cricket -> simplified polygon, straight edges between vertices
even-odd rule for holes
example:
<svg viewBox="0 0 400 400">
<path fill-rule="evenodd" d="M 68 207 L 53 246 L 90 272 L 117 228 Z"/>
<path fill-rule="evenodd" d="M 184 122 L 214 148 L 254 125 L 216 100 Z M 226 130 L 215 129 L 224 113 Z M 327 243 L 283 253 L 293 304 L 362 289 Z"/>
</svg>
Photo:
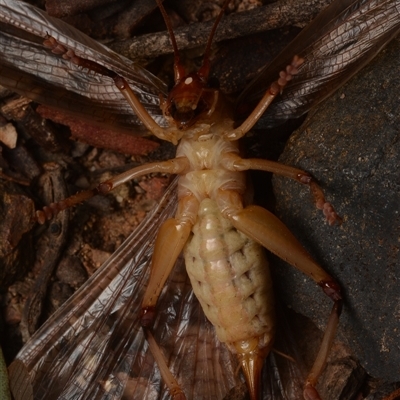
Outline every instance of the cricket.
<svg viewBox="0 0 400 400">
<path fill-rule="evenodd" d="M 56 31 L 49 24 L 53 19 L 29 5 L 11 0 L 0 0 L 0 21 L 14 29 L 20 29 L 36 36 L 37 44 L 65 69 L 76 70 L 92 79 L 105 80 L 115 96 L 123 97 L 137 125 L 144 126 L 151 135 L 177 146 L 175 158 L 139 165 L 96 186 L 49 205 L 36 212 L 37 223 L 45 224 L 62 212 L 99 194 L 104 195 L 128 181 L 153 173 L 176 175 L 156 207 L 111 257 L 32 337 L 9 368 L 11 391 L 15 399 L 122 399 L 126 398 L 223 399 L 234 386 L 240 383 L 243 375 L 251 400 L 263 399 L 261 373 L 266 358 L 273 349 L 276 330 L 273 288 L 264 248 L 281 258 L 313 280 L 332 303 L 320 349 L 303 385 L 302 395 L 305 400 L 320 400 L 316 385 L 324 367 L 335 336 L 343 303 L 340 285 L 308 253 L 285 225 L 269 211 L 252 203 L 247 193 L 246 171 L 257 170 L 280 175 L 309 187 L 310 197 L 330 225 L 341 224 L 341 219 L 313 177 L 305 171 L 268 160 L 242 157 L 238 143 L 256 124 L 276 98 L 291 95 L 290 85 L 308 66 L 307 54 L 302 53 L 298 38 L 289 48 L 293 52 L 271 67 L 274 71 L 267 84 L 259 84 L 266 71 L 261 72 L 241 96 L 263 86 L 256 105 L 244 120 L 236 124 L 234 108 L 217 88 L 209 84 L 211 47 L 221 19 L 230 0 L 225 1 L 209 35 L 200 69 L 190 73 L 185 70 L 171 24 L 161 0 L 157 4 L 163 16 L 174 51 L 174 85 L 167 95 L 159 92 L 159 87 L 148 72 L 137 66 L 130 76 L 124 76 L 120 58 L 114 63 L 106 61 L 114 56 L 98 44 L 99 59 L 84 50 L 93 42 L 87 38 L 81 47 L 64 35 L 64 23 L 53 21 Z M 0 83 L 24 94 L 30 90 L 23 77 L 16 85 L 9 61 L 2 61 L 4 76 Z M 180 309 L 169 332 L 167 307 Z M 344 13 L 354 2 L 336 0 L 331 8 L 338 7 Z M 363 59 L 365 64 L 380 48 L 380 41 Z M 181 290 L 180 303 L 175 302 L 172 282 L 176 282 L 177 291 Z M 384 36 L 385 43 L 399 30 L 396 24 L 391 35 Z M 187 272 L 191 287 L 184 284 Z M 29 27 L 29 17 L 34 20 L 33 29 Z M 345 74 L 339 79 L 343 82 L 350 77 Z M 154 108 L 158 98 L 159 112 Z M 41 93 L 33 99 L 41 101 Z"/>
</svg>

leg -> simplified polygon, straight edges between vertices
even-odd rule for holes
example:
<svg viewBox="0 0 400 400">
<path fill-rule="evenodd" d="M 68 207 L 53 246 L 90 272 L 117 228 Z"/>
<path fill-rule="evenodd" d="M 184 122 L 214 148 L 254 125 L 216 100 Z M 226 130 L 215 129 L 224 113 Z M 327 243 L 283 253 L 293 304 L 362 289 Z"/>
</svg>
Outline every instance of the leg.
<svg viewBox="0 0 400 400">
<path fill-rule="evenodd" d="M 336 330 L 341 312 L 342 300 L 339 286 L 335 280 L 315 262 L 286 226 L 275 216 L 267 210 L 257 206 L 251 206 L 243 208 L 239 194 L 232 191 L 219 189 L 217 203 L 223 214 L 230 220 L 234 227 L 257 242 L 313 279 L 334 302 L 332 310 L 320 349 L 315 362 L 307 379 L 304 394 L 306 400 L 318 400 L 319 396 L 315 389 L 316 382 L 324 367 Z"/>
<path fill-rule="evenodd" d="M 322 210 L 329 224 L 332 225 L 336 222 L 341 223 L 341 218 L 339 217 L 330 203 L 326 201 L 322 190 L 311 175 L 304 171 L 277 162 L 260 159 L 243 159 L 235 154 L 230 154 L 225 158 L 224 162 L 227 169 L 236 171 L 259 170 L 264 171 L 283 176 L 293 179 L 303 184 L 308 185 L 313 196 L 316 207 Z"/>
<path fill-rule="evenodd" d="M 160 348 L 156 342 L 150 328 L 143 328 L 143 330 L 151 352 L 160 370 L 161 375 L 164 382 L 167 386 L 169 390 L 171 396 L 173 400 L 186 400 L 186 397 L 183 392 L 178 382 L 173 375 L 169 369 L 164 356 Z"/>
<path fill-rule="evenodd" d="M 149 283 L 144 296 L 142 306 L 145 314 L 153 310 L 166 280 L 185 244 L 190 234 L 193 225 L 196 219 L 199 202 L 194 196 L 190 195 L 180 199 L 176 217 L 166 220 L 158 232 L 151 264 L 151 273 Z M 145 319 L 143 316 L 142 320 L 143 324 Z"/>
<path fill-rule="evenodd" d="M 318 379 L 323 370 L 324 367 L 335 336 L 341 312 L 342 304 L 341 300 L 334 301 L 335 302 L 330 315 L 318 353 L 311 370 L 308 375 L 305 384 L 303 395 L 305 400 L 320 400 L 319 395 L 315 388 Z"/>
<path fill-rule="evenodd" d="M 222 213 L 230 220 L 234 227 L 262 245 L 264 247 L 294 266 L 314 280 L 322 287 L 329 286 L 333 280 L 312 258 L 289 230 L 275 215 L 259 206 L 252 205 L 243 209 L 239 193 L 228 190 L 219 190 L 218 193 L 217 203 Z"/>
<path fill-rule="evenodd" d="M 37 220 L 40 224 L 44 224 L 46 220 L 50 220 L 61 211 L 84 201 L 98 194 L 106 194 L 121 184 L 141 176 L 151 173 L 158 172 L 174 174 L 178 174 L 184 172 L 189 166 L 189 161 L 185 158 L 178 158 L 166 161 L 150 163 L 132 169 L 126 172 L 116 176 L 106 181 L 101 183 L 93 189 L 82 191 L 59 202 L 50 204 L 49 206 L 44 207 L 42 211 L 36 211 Z"/>
<path fill-rule="evenodd" d="M 143 298 L 142 307 L 141 323 L 151 351 L 155 359 L 160 370 L 161 376 L 168 387 L 171 395 L 176 400 L 186 399 L 178 383 L 172 374 L 168 367 L 164 356 L 160 348 L 154 339 L 151 330 L 155 316 L 155 307 L 166 280 L 172 270 L 179 255 L 188 239 L 197 214 L 198 202 L 194 196 L 187 196 L 179 201 L 178 211 L 176 217 L 168 220 L 161 226 L 156 240 L 154 252 L 152 257 L 150 279 Z"/>
<path fill-rule="evenodd" d="M 400 388 L 399 388 L 387 396 L 383 399 L 381 400 L 395 400 L 400 398 Z"/>
<path fill-rule="evenodd" d="M 121 92 L 128 102 L 137 116 L 151 133 L 160 139 L 169 141 L 176 145 L 178 141 L 181 137 L 181 133 L 176 130 L 166 129 L 159 126 L 141 103 L 136 95 L 130 87 L 126 80 L 113 71 L 96 62 L 81 57 L 75 54 L 73 50 L 67 48 L 60 43 L 52 36 L 47 36 L 43 43 L 43 45 L 49 49 L 55 54 L 59 55 L 63 58 L 78 66 L 113 79 L 116 86 Z"/>
<path fill-rule="evenodd" d="M 272 83 L 262 98 L 247 119 L 237 128 L 231 131 L 225 135 L 227 140 L 237 140 L 241 138 L 256 124 L 259 119 L 275 98 L 283 89 L 286 85 L 298 71 L 298 67 L 305 61 L 301 58 L 295 55 L 290 65 L 287 66 L 285 70 L 280 72 L 280 76 L 278 80 Z"/>
</svg>

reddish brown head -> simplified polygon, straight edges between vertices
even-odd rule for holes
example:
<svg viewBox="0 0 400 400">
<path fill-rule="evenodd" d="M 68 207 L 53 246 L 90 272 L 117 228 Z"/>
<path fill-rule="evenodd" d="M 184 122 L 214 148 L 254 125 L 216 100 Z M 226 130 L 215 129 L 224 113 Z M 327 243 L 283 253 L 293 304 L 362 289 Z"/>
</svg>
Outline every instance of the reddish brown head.
<svg viewBox="0 0 400 400">
<path fill-rule="evenodd" d="M 180 62 L 179 53 L 174 35 L 167 15 L 162 5 L 161 0 L 156 0 L 162 13 L 169 32 L 172 45 L 174 49 L 174 58 L 175 84 L 170 92 L 166 101 L 162 106 L 164 114 L 167 118 L 172 118 L 179 129 L 185 129 L 189 127 L 201 117 L 209 115 L 213 112 L 217 98 L 217 91 L 208 87 L 208 81 L 210 69 L 210 65 L 209 56 L 212 40 L 219 22 L 230 0 L 226 0 L 215 22 L 208 41 L 204 56 L 203 65 L 196 73 L 186 74 L 183 67 Z"/>
<path fill-rule="evenodd" d="M 217 91 L 207 88 L 207 81 L 200 78 L 198 73 L 193 73 L 176 82 L 167 99 L 164 110 L 166 117 L 172 117 L 179 129 L 185 129 L 191 126 L 199 117 L 211 114 L 215 106 Z"/>
</svg>

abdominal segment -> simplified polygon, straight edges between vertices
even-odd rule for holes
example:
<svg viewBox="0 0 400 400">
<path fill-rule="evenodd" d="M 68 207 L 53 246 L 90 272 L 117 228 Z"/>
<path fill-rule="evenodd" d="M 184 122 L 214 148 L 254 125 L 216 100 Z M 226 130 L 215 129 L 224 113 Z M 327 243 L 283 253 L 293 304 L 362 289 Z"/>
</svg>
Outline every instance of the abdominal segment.
<svg viewBox="0 0 400 400">
<path fill-rule="evenodd" d="M 234 228 L 228 219 L 224 218 L 217 207 L 216 202 L 208 198 L 201 202 L 197 221 L 192 230 L 192 235 L 185 247 L 184 252 L 187 271 L 195 294 L 199 300 L 206 316 L 215 327 L 218 338 L 228 346 L 232 352 L 236 353 L 235 343 L 249 340 L 258 342 L 258 349 L 270 347 L 274 333 L 274 304 L 272 287 L 267 260 L 262 247 Z"/>
</svg>

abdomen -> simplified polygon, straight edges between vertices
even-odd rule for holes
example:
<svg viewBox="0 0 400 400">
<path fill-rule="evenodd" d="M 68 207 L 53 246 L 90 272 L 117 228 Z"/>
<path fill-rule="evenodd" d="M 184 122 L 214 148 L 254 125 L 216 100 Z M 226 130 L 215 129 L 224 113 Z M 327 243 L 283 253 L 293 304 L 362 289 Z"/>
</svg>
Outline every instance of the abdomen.
<svg viewBox="0 0 400 400">
<path fill-rule="evenodd" d="M 269 346 L 274 333 L 274 308 L 272 287 L 267 260 L 262 247 L 234 228 L 228 219 L 223 217 L 214 201 L 208 198 L 203 200 L 200 205 L 198 219 L 192 230 L 192 235 L 184 250 L 186 266 L 195 294 L 199 300 L 207 317 L 215 327 L 217 335 L 220 341 L 226 343 L 232 351 L 236 352 L 233 346 L 235 342 L 258 338 L 260 347 Z"/>
</svg>

